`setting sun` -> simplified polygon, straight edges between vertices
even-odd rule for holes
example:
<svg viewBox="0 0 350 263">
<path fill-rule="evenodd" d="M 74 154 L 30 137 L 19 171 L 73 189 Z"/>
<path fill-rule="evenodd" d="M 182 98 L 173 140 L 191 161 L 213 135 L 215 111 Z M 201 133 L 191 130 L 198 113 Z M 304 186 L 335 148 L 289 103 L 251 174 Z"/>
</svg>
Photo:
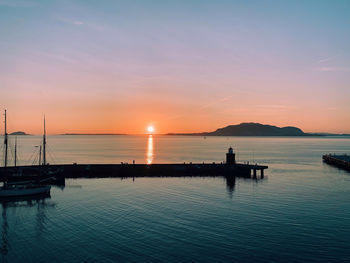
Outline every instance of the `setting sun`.
<svg viewBox="0 0 350 263">
<path fill-rule="evenodd" d="M 149 126 L 148 125 L 147 130 L 149 133 L 153 133 L 154 131 L 154 127 L 153 126 Z"/>
</svg>

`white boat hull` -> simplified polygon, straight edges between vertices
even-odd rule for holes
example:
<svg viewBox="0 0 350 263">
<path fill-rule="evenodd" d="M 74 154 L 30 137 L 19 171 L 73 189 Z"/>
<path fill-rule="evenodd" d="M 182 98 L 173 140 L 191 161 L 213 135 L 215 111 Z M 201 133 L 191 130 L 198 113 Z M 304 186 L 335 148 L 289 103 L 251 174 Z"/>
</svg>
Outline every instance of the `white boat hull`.
<svg viewBox="0 0 350 263">
<path fill-rule="evenodd" d="M 7 188 L 3 188 L 5 187 L 0 188 L 0 197 L 6 197 L 23 196 L 36 195 L 49 193 L 51 188 L 51 186 L 47 185 L 44 186 L 30 187 L 25 186 L 21 187 L 15 186 L 17 187 Z"/>
</svg>

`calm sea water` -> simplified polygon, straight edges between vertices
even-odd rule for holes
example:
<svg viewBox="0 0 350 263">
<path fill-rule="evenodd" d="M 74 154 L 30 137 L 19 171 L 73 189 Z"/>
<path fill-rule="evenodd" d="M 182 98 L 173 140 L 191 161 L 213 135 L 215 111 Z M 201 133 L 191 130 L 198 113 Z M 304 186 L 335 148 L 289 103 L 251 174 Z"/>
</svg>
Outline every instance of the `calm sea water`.
<svg viewBox="0 0 350 263">
<path fill-rule="evenodd" d="M 163 178 L 109 179 L 89 179 L 67 180 L 65 188 L 52 188 L 50 198 L 38 200 L 2 203 L 0 207 L 0 250 L 3 262 L 331 262 L 350 261 L 350 174 L 322 163 L 321 156 L 325 153 L 350 153 L 350 138 L 270 138 L 220 137 L 140 136 L 49 136 L 49 156 L 50 163 L 115 163 L 135 161 L 139 163 L 194 162 L 223 162 L 228 147 L 233 146 L 240 160 L 269 164 L 265 180 L 237 179 L 228 185 L 224 178 Z M 35 161 L 41 138 L 33 136 L 18 137 L 20 164 L 30 164 Z"/>
</svg>

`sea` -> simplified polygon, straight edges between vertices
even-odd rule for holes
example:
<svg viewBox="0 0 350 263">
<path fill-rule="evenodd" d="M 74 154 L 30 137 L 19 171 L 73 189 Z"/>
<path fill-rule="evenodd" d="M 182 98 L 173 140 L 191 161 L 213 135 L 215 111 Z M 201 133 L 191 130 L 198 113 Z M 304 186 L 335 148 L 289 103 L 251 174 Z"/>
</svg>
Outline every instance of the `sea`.
<svg viewBox="0 0 350 263">
<path fill-rule="evenodd" d="M 203 262 L 350 262 L 350 173 L 323 163 L 322 155 L 327 153 L 350 154 L 350 137 L 230 137 L 168 136 L 59 135 L 47 137 L 47 159 L 50 164 L 87 163 L 154 163 L 223 162 L 228 148 L 232 146 L 238 161 L 268 165 L 264 178 L 250 179 L 238 178 L 228 181 L 222 177 L 137 178 L 69 179 L 64 187 L 52 187 L 50 196 L 31 199 L 4 201 L 0 202 L 0 262 Z M 17 164 L 22 165 L 38 164 L 42 136 L 17 136 Z M 10 140 L 10 166 L 14 161 L 14 136 Z"/>
</svg>

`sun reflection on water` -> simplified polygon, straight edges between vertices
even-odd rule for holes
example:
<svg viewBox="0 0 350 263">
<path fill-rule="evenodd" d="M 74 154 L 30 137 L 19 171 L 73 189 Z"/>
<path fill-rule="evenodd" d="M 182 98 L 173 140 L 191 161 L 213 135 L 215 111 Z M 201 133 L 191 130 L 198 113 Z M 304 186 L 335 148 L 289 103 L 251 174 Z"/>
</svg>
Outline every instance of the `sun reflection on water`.
<svg viewBox="0 0 350 263">
<path fill-rule="evenodd" d="M 153 139 L 152 135 L 150 135 L 148 136 L 147 149 L 147 155 L 146 153 L 147 160 L 147 164 L 152 164 L 153 160 Z"/>
</svg>

